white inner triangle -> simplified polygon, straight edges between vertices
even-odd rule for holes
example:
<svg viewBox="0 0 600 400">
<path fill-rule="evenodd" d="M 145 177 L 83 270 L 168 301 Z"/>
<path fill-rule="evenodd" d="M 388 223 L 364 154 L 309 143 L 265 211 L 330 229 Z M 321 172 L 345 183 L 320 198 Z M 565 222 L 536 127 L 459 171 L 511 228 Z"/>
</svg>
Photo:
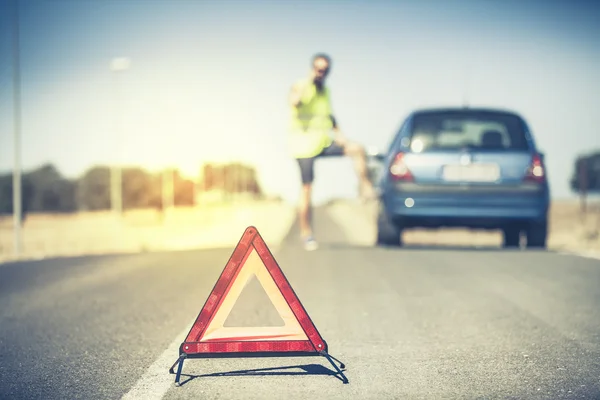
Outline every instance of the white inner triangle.
<svg viewBox="0 0 600 400">
<path fill-rule="evenodd" d="M 255 249 L 253 248 L 226 296 L 200 341 L 201 342 L 229 339 L 237 341 L 282 340 L 309 340 L 284 298 Z M 227 327 L 223 326 L 232 309 L 247 283 L 255 275 L 268 297 L 284 322 L 284 326 L 270 327 Z"/>
</svg>

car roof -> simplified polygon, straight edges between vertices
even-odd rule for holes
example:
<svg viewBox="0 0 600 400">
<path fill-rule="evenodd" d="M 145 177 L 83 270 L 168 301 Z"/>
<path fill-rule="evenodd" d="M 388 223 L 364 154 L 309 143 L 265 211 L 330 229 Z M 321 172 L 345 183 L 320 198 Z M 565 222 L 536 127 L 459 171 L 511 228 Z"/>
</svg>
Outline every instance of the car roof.
<svg viewBox="0 0 600 400">
<path fill-rule="evenodd" d="M 509 115 L 521 118 L 523 117 L 517 112 L 513 110 L 505 108 L 485 107 L 423 107 L 412 111 L 411 116 L 420 114 L 437 113 L 469 112 L 480 113 L 489 113 Z"/>
</svg>

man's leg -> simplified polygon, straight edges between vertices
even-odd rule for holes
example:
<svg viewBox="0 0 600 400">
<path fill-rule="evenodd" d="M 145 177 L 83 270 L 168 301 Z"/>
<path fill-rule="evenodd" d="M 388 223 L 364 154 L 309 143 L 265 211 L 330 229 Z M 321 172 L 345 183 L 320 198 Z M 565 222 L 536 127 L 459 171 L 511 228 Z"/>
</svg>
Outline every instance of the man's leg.
<svg viewBox="0 0 600 400">
<path fill-rule="evenodd" d="M 367 198 L 375 198 L 375 190 L 372 183 L 368 177 L 366 152 L 363 146 L 353 142 L 348 142 L 343 147 L 334 143 L 324 151 L 324 155 L 329 155 L 333 156 L 340 155 L 345 155 L 350 157 L 353 161 L 355 169 L 361 189 L 361 195 Z"/>
<path fill-rule="evenodd" d="M 307 249 L 311 250 L 315 249 L 317 245 L 313 238 L 312 225 L 312 206 L 311 202 L 312 196 L 312 185 L 314 178 L 314 164 L 315 158 L 306 158 L 302 159 L 297 159 L 300 168 L 302 183 L 299 205 L 299 217 L 300 233 Z"/>
<path fill-rule="evenodd" d="M 300 231 L 302 238 L 307 238 L 312 236 L 312 218 L 311 211 L 312 213 L 311 201 L 312 183 L 306 183 L 302 185 L 302 190 L 300 198 L 299 207 L 299 215 Z"/>
</svg>

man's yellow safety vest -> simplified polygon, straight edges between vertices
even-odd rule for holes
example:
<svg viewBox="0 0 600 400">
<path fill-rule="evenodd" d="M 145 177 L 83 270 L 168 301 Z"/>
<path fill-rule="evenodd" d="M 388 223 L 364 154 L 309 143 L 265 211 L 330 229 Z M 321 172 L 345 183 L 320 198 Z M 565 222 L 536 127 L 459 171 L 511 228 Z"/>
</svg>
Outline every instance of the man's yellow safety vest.
<svg viewBox="0 0 600 400">
<path fill-rule="evenodd" d="M 292 155 L 296 158 L 309 158 L 318 155 L 325 148 L 331 144 L 332 140 L 330 132 L 333 127 L 333 123 L 331 119 L 332 111 L 330 101 L 330 94 L 329 89 L 325 87 L 322 92 L 318 92 L 314 83 L 307 86 L 302 98 L 300 106 L 296 107 L 292 106 L 291 115 L 291 138 L 290 142 Z M 305 85 L 305 81 L 299 83 Z"/>
</svg>

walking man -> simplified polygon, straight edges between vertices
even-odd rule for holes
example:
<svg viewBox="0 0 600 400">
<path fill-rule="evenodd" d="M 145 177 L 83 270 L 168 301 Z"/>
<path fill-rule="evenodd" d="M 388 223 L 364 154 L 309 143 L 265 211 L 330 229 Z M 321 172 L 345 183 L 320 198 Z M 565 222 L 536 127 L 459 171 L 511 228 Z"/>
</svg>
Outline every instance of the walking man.
<svg viewBox="0 0 600 400">
<path fill-rule="evenodd" d="M 333 114 L 330 102 L 330 91 L 324 83 L 331 69 L 331 59 L 327 54 L 319 53 L 313 57 L 309 76 L 296 82 L 292 87 L 289 99 L 291 109 L 291 147 L 293 156 L 299 164 L 302 186 L 299 208 L 300 233 L 306 250 L 315 250 L 318 246 L 313 236 L 311 220 L 311 201 L 312 185 L 314 178 L 314 166 L 315 160 L 322 157 L 337 156 L 350 156 L 353 160 L 364 198 L 371 199 L 375 197 L 375 192 L 367 174 L 365 147 L 347 140 L 341 131 Z"/>
</svg>

